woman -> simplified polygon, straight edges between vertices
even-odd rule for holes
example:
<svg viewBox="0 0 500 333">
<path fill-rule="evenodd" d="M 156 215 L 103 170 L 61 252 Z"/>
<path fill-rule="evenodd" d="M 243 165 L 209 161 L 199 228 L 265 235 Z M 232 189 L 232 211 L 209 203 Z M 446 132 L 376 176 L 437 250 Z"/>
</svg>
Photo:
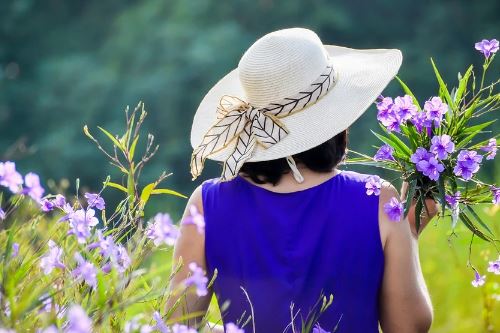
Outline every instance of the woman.
<svg viewBox="0 0 500 333">
<path fill-rule="evenodd" d="M 320 295 L 334 295 L 333 303 L 315 323 L 326 331 L 349 332 L 378 332 L 379 323 L 384 332 L 428 332 L 432 319 L 432 307 L 419 264 L 415 221 L 402 217 L 400 222 L 393 221 L 384 211 L 384 205 L 399 195 L 387 181 L 372 195 L 367 194 L 365 185 L 370 176 L 336 168 L 346 155 L 347 129 L 373 102 L 399 70 L 402 58 L 398 50 L 357 50 L 323 44 L 315 33 L 306 29 L 295 28 L 273 32 L 256 41 L 243 55 L 237 68 L 216 84 L 204 98 L 194 118 L 191 139 L 194 149 L 190 168 L 194 178 L 200 175 L 206 157 L 223 163 L 222 177 L 206 181 L 195 190 L 187 203 L 204 215 L 206 225 L 203 232 L 190 224 L 182 224 L 173 259 L 185 263 L 172 279 L 172 290 L 178 290 L 192 273 L 186 263 L 194 263 L 212 277 L 217 269 L 217 276 L 208 293 L 200 297 L 192 293 L 184 297 L 174 316 L 190 313 L 194 321 L 205 313 L 213 293 L 217 296 L 224 323 L 243 325 L 249 317 L 245 332 L 297 332 L 309 313 L 317 313 L 319 308 L 315 306 Z M 190 209 L 186 209 L 184 218 L 188 218 Z"/>
</svg>

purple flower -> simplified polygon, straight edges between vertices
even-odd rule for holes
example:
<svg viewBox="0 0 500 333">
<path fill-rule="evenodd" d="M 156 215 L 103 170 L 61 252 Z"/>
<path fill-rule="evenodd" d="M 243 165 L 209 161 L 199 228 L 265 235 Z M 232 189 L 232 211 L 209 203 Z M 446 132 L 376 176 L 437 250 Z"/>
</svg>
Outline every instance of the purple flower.
<svg viewBox="0 0 500 333">
<path fill-rule="evenodd" d="M 8 188 L 13 193 L 17 193 L 20 191 L 20 187 L 23 183 L 23 179 L 20 173 L 16 171 L 15 163 L 8 161 L 6 162 L 0 162 L 0 185 Z"/>
<path fill-rule="evenodd" d="M 318 322 L 314 327 L 312 331 L 312 333 L 331 333 L 327 331 L 322 328 L 319 324 Z"/>
<path fill-rule="evenodd" d="M 430 152 L 434 153 L 438 158 L 442 160 L 447 158 L 449 153 L 450 155 L 455 149 L 455 144 L 451 141 L 451 137 L 445 134 L 441 136 L 434 136 L 431 141 L 431 143 Z"/>
<path fill-rule="evenodd" d="M 406 121 L 409 120 L 415 116 L 417 112 L 417 107 L 414 103 L 413 105 L 413 100 L 411 96 L 407 95 L 406 95 L 402 97 L 396 97 L 394 101 L 394 108 L 399 117 L 402 121 Z"/>
<path fill-rule="evenodd" d="M 388 97 L 384 97 L 381 101 L 377 103 L 377 107 L 378 111 L 377 118 L 389 131 L 393 131 L 400 132 L 400 126 L 404 121 L 396 111 L 396 106 L 393 102 L 392 98 Z"/>
<path fill-rule="evenodd" d="M 479 165 L 482 160 L 482 156 L 477 154 L 476 150 L 474 151 L 463 150 L 459 152 L 457 159 L 457 163 L 454 169 L 455 175 L 460 176 L 466 180 L 470 180 L 474 174 L 479 170 Z"/>
<path fill-rule="evenodd" d="M 103 199 L 99 194 L 89 193 L 85 193 L 85 195 L 84 195 L 87 200 L 88 204 L 88 208 L 92 208 L 94 207 L 98 209 L 98 210 L 102 210 L 105 209 L 105 203 Z"/>
<path fill-rule="evenodd" d="M 63 209 L 63 208 L 66 204 L 66 200 L 64 196 L 60 194 L 57 194 L 53 201 L 54 206 L 58 208 Z"/>
<path fill-rule="evenodd" d="M 52 298 L 47 294 L 45 294 L 38 299 L 41 301 L 42 301 L 43 306 L 41 307 L 40 312 L 50 312 L 55 311 L 53 312 L 59 313 L 60 309 L 60 307 L 58 304 L 54 303 Z"/>
<path fill-rule="evenodd" d="M 244 330 L 240 328 L 236 325 L 233 323 L 229 323 L 225 325 L 225 332 L 228 333 L 244 333 Z"/>
<path fill-rule="evenodd" d="M 68 203 L 67 204 L 66 202 L 62 208 L 62 210 L 67 214 L 59 219 L 60 222 L 65 221 L 70 219 L 74 213 L 73 207 Z"/>
<path fill-rule="evenodd" d="M 76 305 L 72 305 L 68 310 L 68 314 L 67 316 L 68 322 L 66 327 L 64 331 L 66 333 L 92 333 L 92 322 L 88 316 L 85 312 L 80 306 Z"/>
<path fill-rule="evenodd" d="M 485 57 L 488 58 L 499 50 L 499 41 L 495 39 L 489 40 L 484 39 L 480 42 L 475 43 L 475 49 L 479 51 L 484 54 Z"/>
<path fill-rule="evenodd" d="M 432 124 L 432 121 L 429 121 L 425 112 L 416 112 L 412 118 L 410 119 L 413 124 L 418 132 L 421 133 L 424 127 L 425 128 L 430 128 Z"/>
<path fill-rule="evenodd" d="M 443 116 L 446 112 L 447 114 L 448 108 L 447 104 L 443 103 L 440 97 L 432 97 L 431 99 L 425 102 L 424 107 L 424 111 L 426 111 L 426 119 L 432 122 L 433 121 L 436 127 L 439 127 L 442 121 L 443 117 Z"/>
<path fill-rule="evenodd" d="M 154 328 L 162 333 L 170 333 L 170 329 L 167 327 L 162 318 L 159 312 L 155 311 L 153 315 L 153 318 L 156 322 L 156 326 L 155 324 Z"/>
<path fill-rule="evenodd" d="M 183 220 L 182 224 L 187 225 L 191 224 L 196 226 L 199 233 L 203 234 L 204 233 L 205 223 L 204 216 L 198 212 L 198 208 L 194 205 L 190 205 L 189 210 L 190 210 L 190 214 Z"/>
<path fill-rule="evenodd" d="M 111 261 L 116 270 L 121 273 L 125 272 L 125 271 L 131 264 L 131 260 L 124 246 L 120 245 L 115 248 L 115 251 L 113 257 L 112 255 Z"/>
<path fill-rule="evenodd" d="M 491 261 L 489 262 L 489 266 L 487 270 L 487 271 L 495 274 L 496 275 L 500 275 L 500 256 L 499 259 L 495 261 Z"/>
<path fill-rule="evenodd" d="M 393 156 L 394 150 L 390 145 L 386 144 L 384 144 L 379 148 L 374 157 L 373 157 L 375 161 L 381 161 L 386 160 L 393 161 L 395 160 Z"/>
<path fill-rule="evenodd" d="M 402 203 L 395 197 L 392 197 L 388 203 L 384 204 L 384 210 L 385 212 L 392 221 L 396 221 L 396 222 L 400 221 L 403 213 L 404 208 Z"/>
<path fill-rule="evenodd" d="M 45 191 L 41 186 L 39 176 L 36 174 L 31 172 L 27 174 L 26 174 L 24 179 L 25 189 L 23 189 L 23 193 L 28 195 L 33 199 L 38 202 L 40 201 Z"/>
<path fill-rule="evenodd" d="M 475 272 L 475 279 L 471 282 L 473 286 L 477 288 L 478 287 L 484 285 L 486 276 L 481 276 L 476 270 Z"/>
<path fill-rule="evenodd" d="M 368 177 L 366 183 L 365 182 L 366 194 L 368 195 L 372 195 L 373 193 L 376 197 L 380 194 L 381 184 L 381 180 L 379 176 L 375 175 Z"/>
<path fill-rule="evenodd" d="M 415 153 L 411 155 L 410 160 L 412 162 L 416 164 L 417 166 L 417 170 L 420 171 L 418 167 L 418 163 L 422 161 L 428 161 L 433 155 L 426 150 L 426 149 L 422 147 L 418 147 L 415 152 Z"/>
<path fill-rule="evenodd" d="M 497 150 L 497 143 L 495 138 L 491 138 L 486 146 L 481 147 L 480 149 L 487 152 L 486 156 L 486 160 L 491 160 L 495 158 Z"/>
<path fill-rule="evenodd" d="M 4 210 L 0 207 L 0 221 L 3 220 L 5 220 L 6 216 L 6 214 Z"/>
<path fill-rule="evenodd" d="M 458 206 L 460 198 L 461 198 L 461 193 L 462 192 L 458 191 L 453 195 L 450 195 L 446 194 L 445 197 L 446 202 L 449 204 L 450 208 L 454 209 L 455 208 Z"/>
<path fill-rule="evenodd" d="M 432 157 L 428 159 L 430 160 L 421 160 L 417 165 L 417 169 L 421 171 L 424 175 L 435 181 L 439 179 L 440 173 L 444 171 L 445 168 L 443 164 L 439 163 L 439 161 L 434 157 Z"/>
<path fill-rule="evenodd" d="M 197 266 L 197 264 L 193 262 L 189 263 L 189 268 L 193 274 L 184 280 L 184 284 L 185 282 L 186 287 L 195 286 L 196 288 L 196 294 L 199 296 L 205 296 L 208 292 L 207 287 L 208 279 L 205 275 L 201 267 Z"/>
<path fill-rule="evenodd" d="M 113 255 L 116 246 L 112 236 L 110 235 L 104 237 L 102 231 L 103 230 L 99 230 L 97 231 L 98 241 L 88 245 L 87 248 L 90 250 L 97 248 L 101 249 L 100 250 L 100 254 L 105 258 L 109 258 Z"/>
<path fill-rule="evenodd" d="M 76 236 L 79 243 L 81 244 L 85 243 L 87 239 L 91 234 L 91 228 L 98 224 L 98 220 L 95 216 L 94 218 L 95 212 L 93 209 L 83 210 L 85 209 L 81 209 L 76 211 L 70 215 L 69 220 L 71 228 L 68 232 L 68 234 L 72 234 Z"/>
<path fill-rule="evenodd" d="M 45 198 L 46 199 L 42 199 L 40 203 L 41 205 L 41 210 L 44 212 L 48 212 L 53 210 L 55 206 L 53 202 L 53 201 L 50 200 Z"/>
<path fill-rule="evenodd" d="M 492 201 L 493 204 L 498 205 L 500 204 L 500 187 L 492 186 L 491 185 L 490 189 L 492 193 L 493 198 Z"/>
<path fill-rule="evenodd" d="M 180 324 L 174 324 L 171 328 L 171 332 L 174 333 L 197 333 L 196 329 L 192 328 L 189 328 L 188 326 Z M 227 331 L 225 332 L 227 333 Z"/>
<path fill-rule="evenodd" d="M 97 272 L 95 267 L 91 262 L 85 261 L 83 257 L 78 252 L 73 256 L 77 262 L 77 266 L 72 272 L 72 276 L 78 281 L 84 281 L 85 283 L 95 289 L 97 285 Z"/>
<path fill-rule="evenodd" d="M 18 256 L 19 252 L 19 243 L 15 242 L 12 245 L 12 251 L 11 255 L 13 258 Z"/>
<path fill-rule="evenodd" d="M 386 119 L 394 113 L 393 109 L 394 103 L 391 97 L 385 97 L 379 96 L 382 97 L 380 101 L 376 103 L 376 106 L 378 110 L 377 119 L 381 122 L 383 123 Z"/>
<path fill-rule="evenodd" d="M 61 257 L 63 253 L 63 250 L 55 244 L 55 242 L 49 239 L 48 244 L 49 248 L 49 252 L 45 256 L 41 258 L 40 262 L 40 266 L 43 270 L 46 275 L 51 273 L 54 268 L 60 268 L 62 269 L 66 267 L 61 261 Z"/>
<path fill-rule="evenodd" d="M 141 325 L 139 322 L 139 318 L 137 318 L 141 315 L 138 315 L 125 323 L 124 328 L 124 333 L 137 333 L 135 332 L 144 333 L 149 333 L 153 332 L 153 327 L 149 325 Z"/>
<path fill-rule="evenodd" d="M 167 245 L 172 246 L 175 242 L 179 234 L 178 229 L 174 226 L 172 221 L 169 215 L 165 213 L 159 213 L 154 216 L 152 224 L 151 221 L 146 231 L 147 237 L 153 240 L 154 244 L 158 246 L 163 243 Z"/>
</svg>

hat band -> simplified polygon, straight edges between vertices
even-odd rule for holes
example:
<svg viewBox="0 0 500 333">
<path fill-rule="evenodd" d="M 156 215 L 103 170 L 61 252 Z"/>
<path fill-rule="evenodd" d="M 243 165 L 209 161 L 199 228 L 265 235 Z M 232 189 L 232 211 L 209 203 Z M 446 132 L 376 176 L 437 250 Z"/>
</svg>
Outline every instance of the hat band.
<svg viewBox="0 0 500 333">
<path fill-rule="evenodd" d="M 291 115 L 312 105 L 326 95 L 335 82 L 333 67 L 329 57 L 327 66 L 321 75 L 306 89 L 291 97 L 285 98 L 279 102 L 269 104 L 262 108 L 257 108 L 237 97 L 225 95 L 221 97 L 217 112 L 217 121 L 205 134 L 202 141 L 194 150 L 191 157 L 191 173 L 194 181 L 201 173 L 207 157 L 228 147 L 236 139 L 236 145 L 232 153 L 224 162 L 221 180 L 225 182 L 236 177 L 241 167 L 252 155 L 257 143 L 267 149 L 282 140 L 289 132 L 279 119 Z"/>
</svg>

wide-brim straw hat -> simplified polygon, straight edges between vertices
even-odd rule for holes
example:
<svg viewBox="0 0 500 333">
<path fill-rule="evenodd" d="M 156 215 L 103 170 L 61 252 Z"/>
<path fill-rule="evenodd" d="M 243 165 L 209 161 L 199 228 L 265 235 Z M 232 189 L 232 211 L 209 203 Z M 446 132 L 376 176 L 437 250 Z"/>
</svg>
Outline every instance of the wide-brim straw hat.
<svg viewBox="0 0 500 333">
<path fill-rule="evenodd" d="M 200 174 L 206 158 L 225 162 L 221 180 L 229 180 L 235 177 L 244 162 L 264 161 L 288 157 L 320 145 L 346 129 L 358 119 L 376 99 L 397 73 L 402 61 L 402 53 L 396 49 L 355 49 L 333 45 L 324 45 L 313 31 L 301 28 L 292 28 L 272 32 L 259 39 L 245 52 L 236 68 L 226 75 L 212 87 L 203 99 L 194 116 L 191 133 L 191 144 L 194 149 L 191 161 L 191 171 L 194 179 Z"/>
</svg>

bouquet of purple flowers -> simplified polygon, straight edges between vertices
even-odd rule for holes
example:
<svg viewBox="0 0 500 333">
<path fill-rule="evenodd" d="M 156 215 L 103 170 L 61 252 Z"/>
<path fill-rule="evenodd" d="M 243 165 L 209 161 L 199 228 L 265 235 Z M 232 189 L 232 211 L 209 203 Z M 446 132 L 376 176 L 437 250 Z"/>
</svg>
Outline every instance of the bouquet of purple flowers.
<svg viewBox="0 0 500 333">
<path fill-rule="evenodd" d="M 422 107 L 408 87 L 397 77 L 405 93 L 402 97 L 393 98 L 380 96 L 376 103 L 382 134 L 374 133 L 383 143 L 373 157 L 354 152 L 361 157 L 349 159 L 348 163 L 372 165 L 399 172 L 402 179 L 408 183 L 408 193 L 406 202 L 400 202 L 394 198 L 386 207 L 386 212 L 392 220 L 400 220 L 402 215 L 407 215 L 412 202 L 416 200 L 415 211 L 416 228 L 419 229 L 421 215 L 426 209 L 426 199 L 431 198 L 440 204 L 442 209 L 439 215 L 444 216 L 447 211 L 451 213 L 453 229 L 459 219 L 476 235 L 487 241 L 498 241 L 488 226 L 473 209 L 474 205 L 484 203 L 500 204 L 500 187 L 480 181 L 476 175 L 482 164 L 495 158 L 498 146 L 497 141 L 499 134 L 488 131 L 488 127 L 494 123 L 495 119 L 486 121 L 482 118 L 486 115 L 500 108 L 500 94 L 498 90 L 498 79 L 487 86 L 484 82 L 486 73 L 499 48 L 499 42 L 495 39 L 478 42 L 475 46 L 485 57 L 480 84 L 477 84 L 472 64 L 463 75 L 458 74 L 458 86 L 450 91 L 441 76 L 435 64 L 431 59 L 432 66 L 439 85 L 439 93 L 425 102 Z M 368 194 L 376 192 L 380 187 L 380 180 L 373 176 L 366 184 Z M 491 133 L 485 140 L 485 133 Z"/>
</svg>

